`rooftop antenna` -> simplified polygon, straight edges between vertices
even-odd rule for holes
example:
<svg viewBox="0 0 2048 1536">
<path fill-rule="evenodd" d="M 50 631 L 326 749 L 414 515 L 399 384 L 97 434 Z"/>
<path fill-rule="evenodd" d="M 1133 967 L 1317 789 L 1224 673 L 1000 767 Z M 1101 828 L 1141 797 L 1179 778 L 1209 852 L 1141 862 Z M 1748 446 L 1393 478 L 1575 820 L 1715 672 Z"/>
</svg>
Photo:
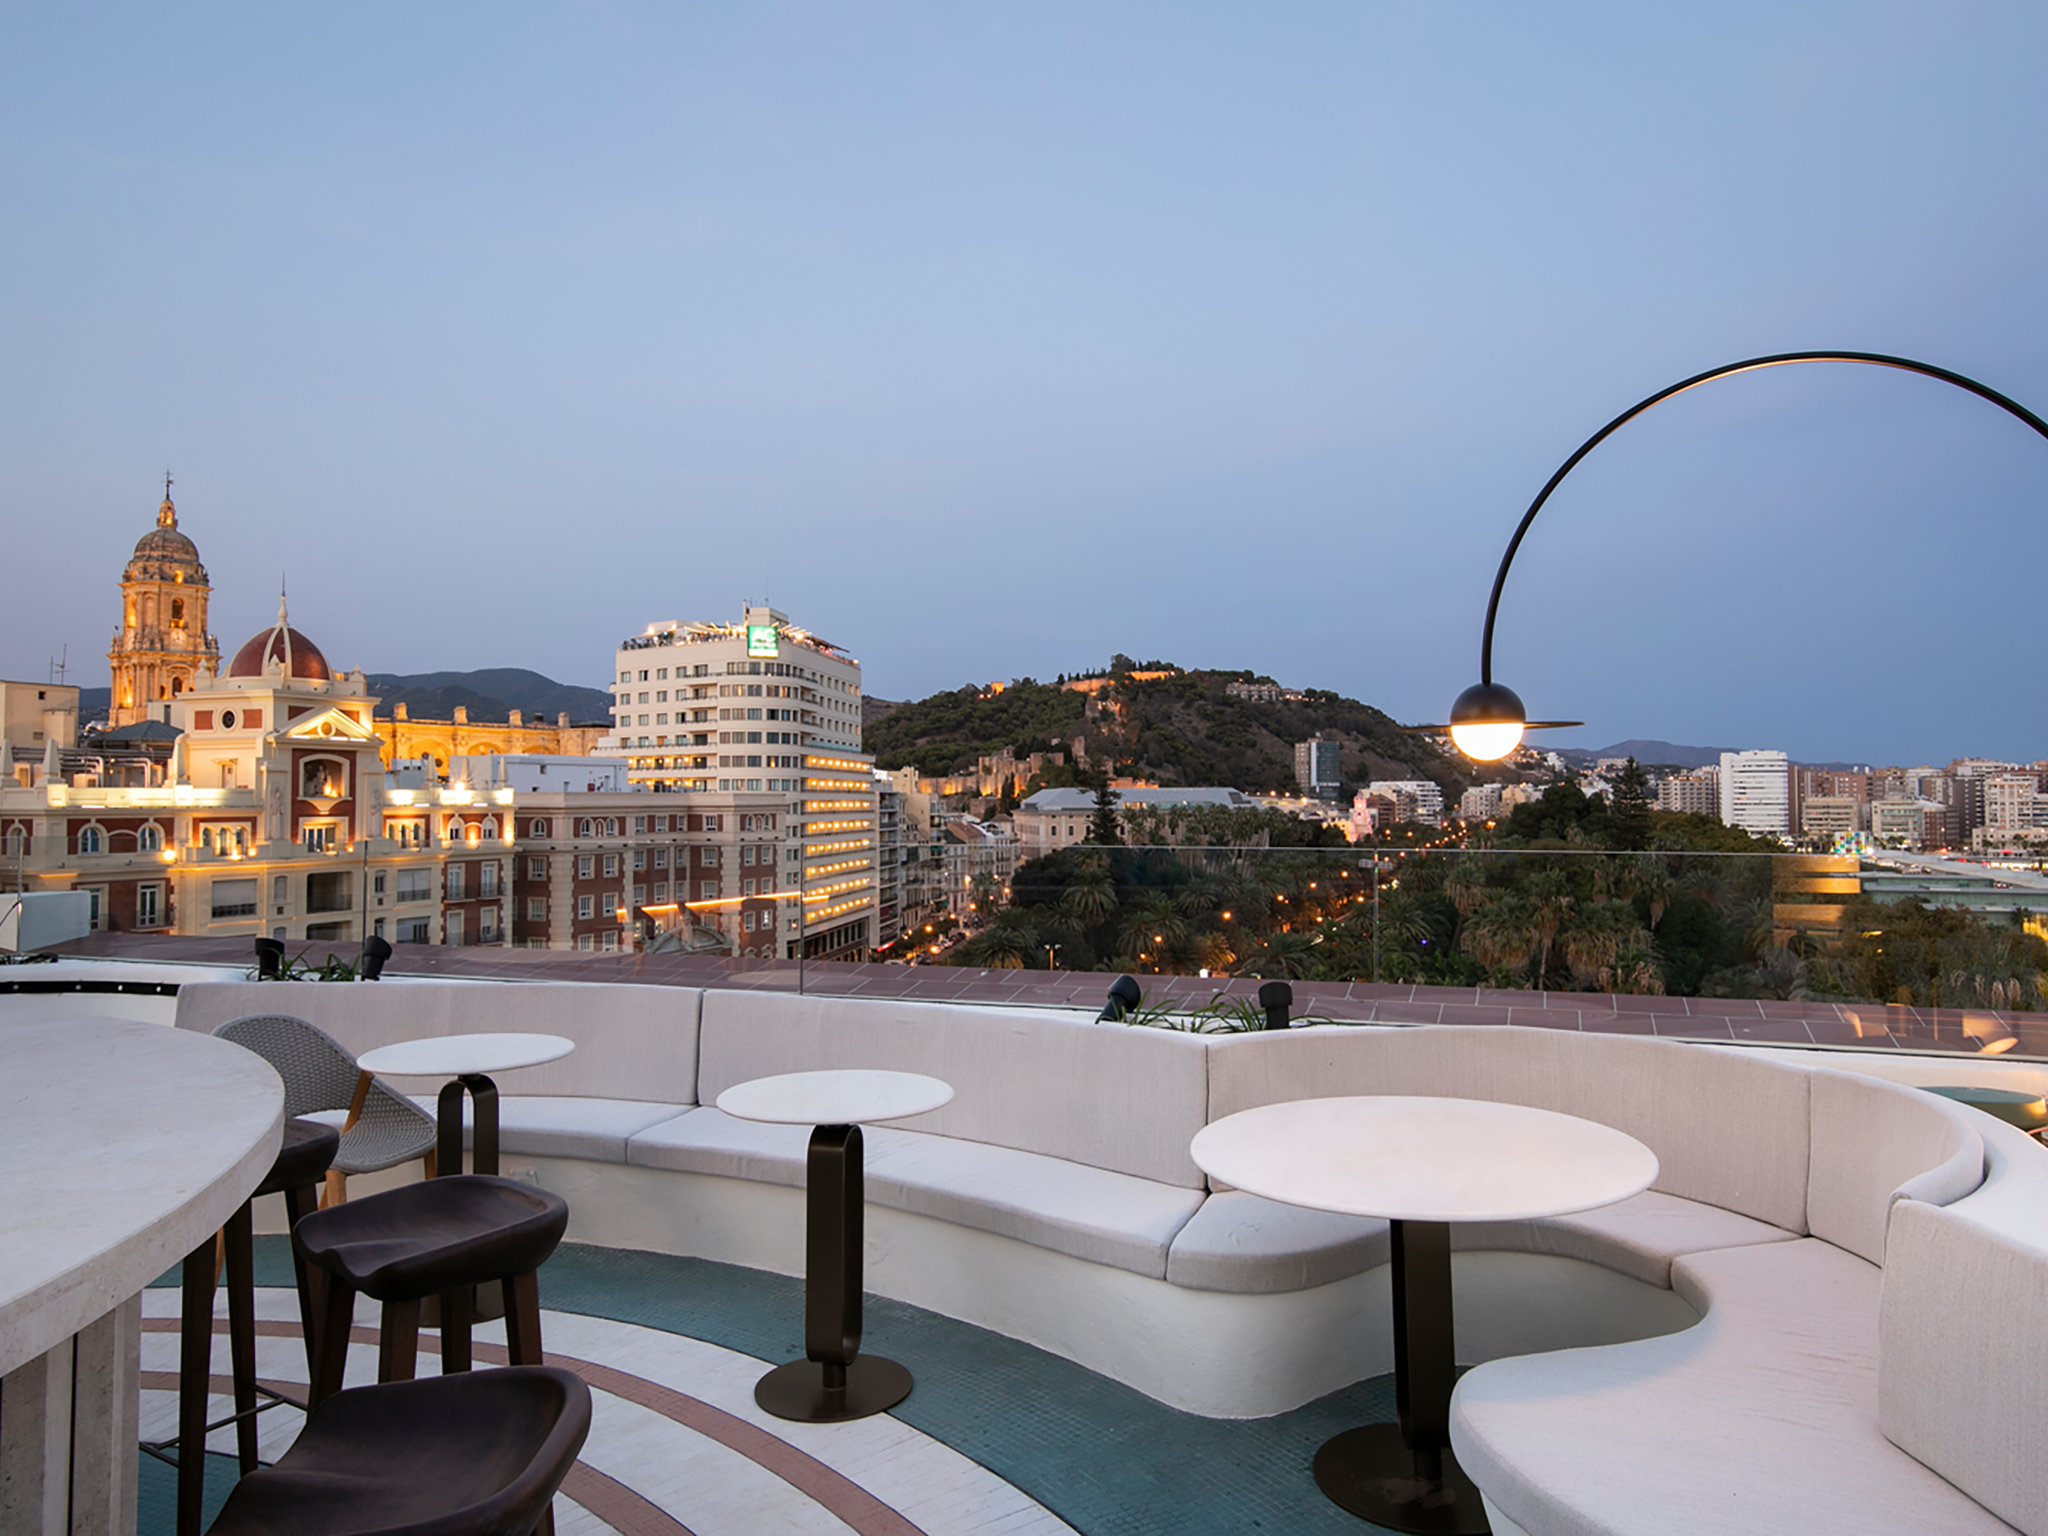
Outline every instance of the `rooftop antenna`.
<svg viewBox="0 0 2048 1536">
<path fill-rule="evenodd" d="M 50 663 L 50 683 L 62 686 L 68 669 L 68 641 L 63 647 L 59 658 L 52 659 Z"/>
</svg>

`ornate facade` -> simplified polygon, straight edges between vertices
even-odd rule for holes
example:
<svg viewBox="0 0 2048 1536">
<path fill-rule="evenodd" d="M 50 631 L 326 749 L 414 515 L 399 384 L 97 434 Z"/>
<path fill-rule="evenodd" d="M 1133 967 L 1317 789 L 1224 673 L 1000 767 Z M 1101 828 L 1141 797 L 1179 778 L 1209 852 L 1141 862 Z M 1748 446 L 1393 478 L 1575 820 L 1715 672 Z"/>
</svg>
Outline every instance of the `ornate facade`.
<svg viewBox="0 0 2048 1536">
<path fill-rule="evenodd" d="M 116 728 L 152 718 L 151 707 L 177 698 L 219 670 L 219 646 L 206 626 L 210 583 L 193 541 L 179 530 L 168 475 L 156 526 L 139 540 L 121 578 L 122 621 L 113 638 L 108 657 L 112 684 L 109 723 Z"/>
</svg>

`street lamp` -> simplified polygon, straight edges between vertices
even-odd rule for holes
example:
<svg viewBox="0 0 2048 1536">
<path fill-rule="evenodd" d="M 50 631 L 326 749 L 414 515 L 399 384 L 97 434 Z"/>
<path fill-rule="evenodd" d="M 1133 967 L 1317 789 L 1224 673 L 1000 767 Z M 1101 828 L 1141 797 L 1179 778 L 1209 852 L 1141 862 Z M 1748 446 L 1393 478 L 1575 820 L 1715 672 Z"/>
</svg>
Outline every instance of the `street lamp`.
<svg viewBox="0 0 2048 1536">
<path fill-rule="evenodd" d="M 1885 367 L 1920 374 L 1962 388 L 1998 406 L 2048 439 L 2048 422 L 1998 391 L 1958 373 L 1930 364 L 1883 354 L 1837 351 L 1818 351 L 1767 355 L 1713 368 L 1652 394 L 1607 423 L 1577 448 L 1544 485 L 1523 516 L 1507 546 L 1495 578 L 1486 611 L 1482 640 L 1480 682 L 1462 691 L 1452 705 L 1448 725 L 1409 727 L 1413 732 L 1449 732 L 1459 749 L 1474 760 L 1491 761 L 1505 757 L 1516 748 L 1526 730 L 1559 728 L 1584 722 L 1530 721 L 1521 699 L 1513 690 L 1493 681 L 1492 650 L 1498 606 L 1510 566 L 1537 514 L 1567 475 L 1597 446 L 1624 425 L 1664 401 L 1712 380 L 1740 373 L 1791 364 L 1811 362 L 1849 362 Z"/>
</svg>

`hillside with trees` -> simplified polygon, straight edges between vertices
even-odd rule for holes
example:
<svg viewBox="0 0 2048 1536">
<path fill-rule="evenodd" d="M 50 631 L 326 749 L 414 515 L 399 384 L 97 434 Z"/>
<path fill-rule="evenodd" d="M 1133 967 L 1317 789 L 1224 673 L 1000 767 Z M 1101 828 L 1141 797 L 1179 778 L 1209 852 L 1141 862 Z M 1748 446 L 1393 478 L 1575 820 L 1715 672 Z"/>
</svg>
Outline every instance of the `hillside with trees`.
<svg viewBox="0 0 2048 1536">
<path fill-rule="evenodd" d="M 1242 671 L 1198 671 L 1140 680 L 1131 672 L 1164 670 L 1164 663 L 1138 665 L 1120 656 L 1110 670 L 1112 685 L 1091 696 L 1059 685 L 1020 680 L 993 694 L 971 686 L 910 703 L 871 702 L 863 740 L 883 768 L 911 766 L 936 776 L 970 768 L 978 757 L 1009 749 L 1019 755 L 1068 747 L 1075 736 L 1084 738 L 1090 766 L 1111 765 L 1116 773 L 1175 786 L 1230 786 L 1254 793 L 1294 790 L 1294 745 L 1319 733 L 1341 743 L 1340 766 L 1347 790 L 1375 779 L 1427 779 L 1439 784 L 1450 802 L 1473 781 L 1472 767 L 1421 737 L 1406 734 L 1381 710 L 1327 690 L 1306 690 L 1300 698 L 1267 703 L 1233 697 L 1224 690 L 1233 681 L 1268 681 Z"/>
</svg>

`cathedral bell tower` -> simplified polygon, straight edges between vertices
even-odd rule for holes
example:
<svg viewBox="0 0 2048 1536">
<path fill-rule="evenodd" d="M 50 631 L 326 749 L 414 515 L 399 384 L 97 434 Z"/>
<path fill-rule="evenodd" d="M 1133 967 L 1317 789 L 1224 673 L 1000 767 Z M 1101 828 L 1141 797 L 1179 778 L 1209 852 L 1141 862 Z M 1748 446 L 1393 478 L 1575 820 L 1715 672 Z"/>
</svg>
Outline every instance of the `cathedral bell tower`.
<svg viewBox="0 0 2048 1536">
<path fill-rule="evenodd" d="M 220 649 L 206 627 L 210 582 L 192 541 L 179 530 L 167 474 L 164 499 L 158 511 L 157 526 L 139 540 L 121 578 L 122 618 L 108 653 L 112 690 L 109 724 L 116 728 L 151 718 L 151 706 L 172 700 L 218 671 Z"/>
</svg>

